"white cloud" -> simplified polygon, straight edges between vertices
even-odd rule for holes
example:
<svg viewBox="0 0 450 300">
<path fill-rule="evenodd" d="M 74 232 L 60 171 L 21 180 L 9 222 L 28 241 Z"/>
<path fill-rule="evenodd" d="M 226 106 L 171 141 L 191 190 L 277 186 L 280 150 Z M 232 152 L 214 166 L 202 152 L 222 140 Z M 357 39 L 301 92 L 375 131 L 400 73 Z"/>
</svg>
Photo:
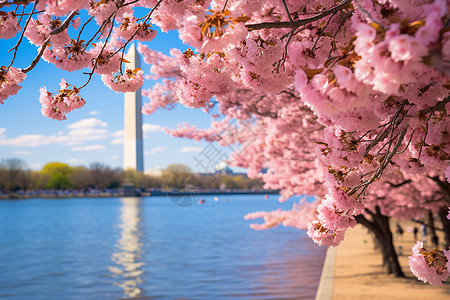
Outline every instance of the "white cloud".
<svg viewBox="0 0 450 300">
<path fill-rule="evenodd" d="M 91 111 L 87 114 L 92 115 L 97 115 L 101 112 L 94 110 L 92 111 Z"/>
<path fill-rule="evenodd" d="M 79 145 L 85 141 L 89 141 L 103 139 L 108 137 L 108 131 L 105 129 L 85 128 L 87 129 L 79 129 L 70 131 L 65 135 L 60 134 L 47 136 L 40 134 L 23 134 L 13 138 L 7 138 L 4 136 L 0 136 L 0 146 L 32 147 L 42 146 L 51 144 L 74 145 Z"/>
<path fill-rule="evenodd" d="M 147 155 L 155 154 L 163 151 L 167 148 L 163 147 L 157 146 L 159 147 L 154 147 L 148 151 L 143 152 Z"/>
<path fill-rule="evenodd" d="M 117 137 L 123 137 L 124 135 L 124 130 L 119 130 L 114 132 L 113 131 L 112 136 Z"/>
<path fill-rule="evenodd" d="M 115 155 L 114 155 L 109 158 L 113 160 L 119 159 L 119 156 Z"/>
<path fill-rule="evenodd" d="M 185 146 L 187 147 L 183 147 L 179 152 L 183 153 L 200 152 L 204 149 L 201 147 L 195 147 Z"/>
<path fill-rule="evenodd" d="M 16 155 L 29 155 L 32 153 L 28 151 L 14 151 L 13 153 Z"/>
<path fill-rule="evenodd" d="M 89 141 L 103 139 L 108 137 L 108 131 L 107 129 L 97 128 L 85 128 L 81 129 L 78 129 L 69 131 L 67 134 L 68 142 L 67 144 L 73 145 L 74 144 L 78 144 L 84 141 Z"/>
<path fill-rule="evenodd" d="M 154 132 L 163 131 L 163 128 L 159 125 L 155 124 L 151 124 L 147 123 L 142 125 L 144 135 L 146 133 Z"/>
<path fill-rule="evenodd" d="M 102 121 L 94 118 L 87 118 L 89 119 L 84 119 L 69 125 L 66 127 L 70 130 L 66 132 L 60 131 L 53 135 L 33 134 L 22 134 L 16 137 L 8 138 L 5 134 L 7 128 L 0 128 L 0 146 L 31 147 L 35 147 L 47 145 L 53 145 L 57 144 L 62 145 L 79 145 L 87 141 L 93 141 L 107 138 L 110 134 L 106 128 L 101 128 L 108 126 L 108 123 Z"/>
<path fill-rule="evenodd" d="M 107 148 L 103 145 L 88 145 L 86 146 L 80 146 L 74 147 L 70 150 L 75 151 L 90 151 L 101 150 Z"/>
<path fill-rule="evenodd" d="M 111 144 L 115 145 L 119 145 L 124 143 L 124 139 L 122 138 L 118 138 L 111 140 Z"/>
<path fill-rule="evenodd" d="M 71 124 L 66 127 L 69 129 L 83 129 L 88 128 L 103 127 L 107 127 L 108 125 L 108 123 L 100 120 L 96 118 L 87 118 Z"/>
<path fill-rule="evenodd" d="M 60 144 L 69 141 L 69 138 L 65 136 L 58 136 L 54 135 L 52 136 L 48 136 L 37 134 L 32 134 L 28 135 L 20 135 L 17 137 L 8 139 L 6 138 L 0 137 L 0 145 L 8 146 L 31 147 L 41 146 L 51 144 Z"/>
</svg>

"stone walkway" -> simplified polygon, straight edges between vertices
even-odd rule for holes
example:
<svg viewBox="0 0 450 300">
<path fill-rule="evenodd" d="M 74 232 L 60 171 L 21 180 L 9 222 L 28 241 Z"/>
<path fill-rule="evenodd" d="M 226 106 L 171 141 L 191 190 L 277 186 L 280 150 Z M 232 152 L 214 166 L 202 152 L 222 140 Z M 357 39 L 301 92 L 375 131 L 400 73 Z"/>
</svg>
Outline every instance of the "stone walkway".
<svg viewBox="0 0 450 300">
<path fill-rule="evenodd" d="M 399 258 L 401 266 L 407 278 L 397 278 L 387 274 L 381 266 L 382 260 L 381 252 L 375 250 L 372 235 L 363 227 L 359 225 L 347 231 L 345 240 L 335 249 L 334 268 L 324 266 L 324 272 L 316 299 L 324 300 L 328 299 L 339 300 L 362 299 L 366 300 L 377 299 L 401 299 L 410 300 L 414 299 L 431 300 L 450 299 L 450 281 L 444 282 L 441 287 L 432 286 L 417 280 L 409 270 L 408 257 L 411 253 L 411 247 L 415 244 L 413 234 L 405 230 L 403 237 L 397 239 L 395 244 L 400 253 Z M 414 226 L 411 222 L 401 222 L 404 229 Z M 327 256 L 333 255 L 328 251 Z"/>
</svg>

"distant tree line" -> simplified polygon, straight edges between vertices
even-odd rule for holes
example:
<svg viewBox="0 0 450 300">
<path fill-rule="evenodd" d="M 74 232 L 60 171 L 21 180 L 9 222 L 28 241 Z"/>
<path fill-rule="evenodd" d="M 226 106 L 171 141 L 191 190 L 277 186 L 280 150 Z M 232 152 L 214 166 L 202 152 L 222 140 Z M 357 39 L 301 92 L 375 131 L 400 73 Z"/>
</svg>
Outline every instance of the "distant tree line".
<svg viewBox="0 0 450 300">
<path fill-rule="evenodd" d="M 26 164 L 23 160 L 13 158 L 0 161 L 0 191 L 15 192 L 21 190 L 62 190 L 73 189 L 77 190 L 96 189 L 102 190 L 119 188 L 125 183 L 132 183 L 137 187 L 148 189 L 154 188 L 176 190 L 191 188 L 208 189 L 262 189 L 263 185 L 258 179 L 251 179 L 244 175 L 204 174 L 195 174 L 189 167 L 182 164 L 173 164 L 164 169 L 159 176 L 145 174 L 132 170 L 124 170 L 120 168 L 112 168 L 102 163 L 97 162 L 91 163 L 88 167 L 82 166 L 71 166 L 65 163 L 53 162 L 47 163 L 40 171 L 28 169 Z"/>
</svg>

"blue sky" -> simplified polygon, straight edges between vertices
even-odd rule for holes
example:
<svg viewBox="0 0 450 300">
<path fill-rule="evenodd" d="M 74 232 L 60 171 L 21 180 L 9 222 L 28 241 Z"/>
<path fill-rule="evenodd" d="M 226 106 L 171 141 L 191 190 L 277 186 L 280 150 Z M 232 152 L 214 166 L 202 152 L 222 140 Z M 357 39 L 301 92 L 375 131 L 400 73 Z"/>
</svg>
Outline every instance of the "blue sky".
<svg viewBox="0 0 450 300">
<path fill-rule="evenodd" d="M 0 159 L 17 158 L 24 160 L 30 169 L 39 169 L 48 162 L 57 161 L 67 163 L 74 166 L 81 165 L 87 166 L 93 162 L 101 162 L 113 167 L 123 167 L 123 148 L 121 133 L 123 126 L 123 94 L 114 92 L 104 85 L 99 76 L 95 75 L 88 86 L 82 90 L 82 96 L 87 102 L 85 106 L 68 114 L 66 121 L 51 120 L 40 114 L 39 89 L 44 86 L 51 92 L 57 92 L 61 78 L 73 85 L 81 86 L 88 77 L 80 71 L 68 73 L 57 68 L 53 65 L 41 60 L 35 68 L 29 72 L 18 94 L 10 97 L 0 107 Z M 198 171 L 204 171 L 195 160 L 209 143 L 170 137 L 162 131 L 163 127 L 175 128 L 178 123 L 187 122 L 194 124 L 199 128 L 207 128 L 210 120 L 209 116 L 200 110 L 187 108 L 180 105 L 170 111 L 160 110 L 152 115 L 143 115 L 144 131 L 144 158 L 145 170 L 164 168 L 173 163 L 183 163 Z M 169 55 L 169 48 L 186 48 L 179 40 L 175 31 L 167 33 L 159 33 L 155 39 L 147 44 L 154 49 Z M 20 68 L 27 67 L 37 53 L 37 48 L 24 38 L 13 66 Z M 19 35 L 13 40 L 0 40 L 0 66 L 9 64 L 13 53 L 6 53 L 15 43 Z M 154 82 L 147 79 L 143 88 L 150 88 Z M 144 73 L 148 75 L 150 66 L 143 64 Z M 143 103 L 148 102 L 147 98 L 143 97 Z M 69 31 L 72 38 L 76 35 Z"/>
</svg>

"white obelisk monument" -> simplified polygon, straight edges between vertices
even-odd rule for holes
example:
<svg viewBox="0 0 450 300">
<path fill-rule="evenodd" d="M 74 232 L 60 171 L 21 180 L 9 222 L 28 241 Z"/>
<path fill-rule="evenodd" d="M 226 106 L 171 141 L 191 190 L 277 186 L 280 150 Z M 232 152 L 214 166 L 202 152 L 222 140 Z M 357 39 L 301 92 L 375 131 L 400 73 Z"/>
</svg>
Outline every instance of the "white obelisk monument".
<svg viewBox="0 0 450 300">
<path fill-rule="evenodd" d="M 129 169 L 133 169 L 142 172 L 144 171 L 143 166 L 143 146 L 142 123 L 142 114 L 141 110 L 142 106 L 141 95 L 141 89 L 135 92 L 125 93 L 124 100 L 124 170 Z M 134 44 L 132 44 L 125 58 L 131 63 L 126 63 L 126 67 L 131 69 L 140 68 L 140 57 Z"/>
</svg>

